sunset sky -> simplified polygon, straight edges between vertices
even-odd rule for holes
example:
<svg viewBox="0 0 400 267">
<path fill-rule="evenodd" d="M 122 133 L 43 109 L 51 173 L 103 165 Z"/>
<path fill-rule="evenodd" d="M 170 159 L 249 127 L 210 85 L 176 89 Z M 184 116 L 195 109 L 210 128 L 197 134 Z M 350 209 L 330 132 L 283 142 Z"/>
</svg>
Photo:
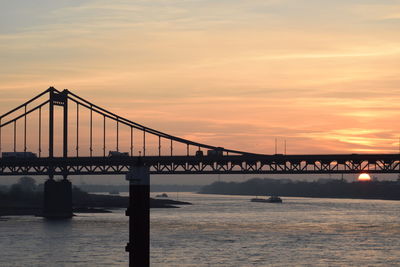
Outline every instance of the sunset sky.
<svg viewBox="0 0 400 267">
<path fill-rule="evenodd" d="M 400 1 L 378 0 L 274 0 L 250 1 L 228 0 L 148 1 L 24 0 L 9 1 L 1 0 L 0 5 L 0 114 L 5 112 L 51 86 L 61 90 L 65 88 L 124 117 L 153 128 L 195 141 L 228 148 L 266 154 L 274 153 L 274 140 L 278 137 L 278 153 L 283 153 L 283 141 L 287 141 L 287 154 L 330 153 L 397 153 L 400 128 L 398 117 L 400 109 Z"/>
</svg>

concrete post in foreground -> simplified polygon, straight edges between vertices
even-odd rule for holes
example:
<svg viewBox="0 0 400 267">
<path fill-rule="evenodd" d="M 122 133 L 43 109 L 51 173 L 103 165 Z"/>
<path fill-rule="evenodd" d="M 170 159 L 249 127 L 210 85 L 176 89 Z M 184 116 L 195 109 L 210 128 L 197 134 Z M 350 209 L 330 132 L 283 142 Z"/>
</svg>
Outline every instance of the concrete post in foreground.
<svg viewBox="0 0 400 267">
<path fill-rule="evenodd" d="M 149 167 L 142 165 L 134 167 L 126 176 L 126 178 L 129 182 L 129 206 L 126 215 L 129 216 L 129 242 L 126 247 L 126 251 L 129 252 L 129 267 L 146 267 L 150 265 L 150 180 Z"/>
</svg>

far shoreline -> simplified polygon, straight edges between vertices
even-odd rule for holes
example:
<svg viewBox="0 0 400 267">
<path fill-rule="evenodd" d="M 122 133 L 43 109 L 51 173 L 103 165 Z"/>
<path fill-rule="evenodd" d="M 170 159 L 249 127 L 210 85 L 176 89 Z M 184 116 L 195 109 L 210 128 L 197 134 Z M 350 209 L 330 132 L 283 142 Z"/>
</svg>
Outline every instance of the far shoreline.
<svg viewBox="0 0 400 267">
<path fill-rule="evenodd" d="M 279 197 L 284 198 L 284 197 L 299 198 L 309 198 L 318 199 L 316 198 L 325 199 L 343 199 L 356 200 L 354 199 L 361 200 L 379 200 L 396 201 L 400 201 L 400 198 L 396 199 L 386 198 L 377 198 L 359 197 L 355 197 L 327 196 L 310 196 L 290 195 L 279 195 Z M 253 194 L 245 194 L 225 193 L 218 193 L 200 192 L 196 192 L 194 193 L 205 195 L 213 195 L 234 196 L 241 196 L 258 197 L 262 198 L 263 197 L 268 197 L 272 195 L 260 194 L 257 195 Z"/>
<path fill-rule="evenodd" d="M 329 179 L 325 179 L 318 181 L 293 181 L 288 179 L 260 178 L 253 178 L 243 182 L 215 182 L 209 185 L 203 187 L 199 193 L 211 194 L 232 195 L 261 196 L 299 197 L 316 198 L 352 199 L 396 200 L 400 200 L 400 181 L 362 181 L 348 182 L 344 180 Z"/>
</svg>

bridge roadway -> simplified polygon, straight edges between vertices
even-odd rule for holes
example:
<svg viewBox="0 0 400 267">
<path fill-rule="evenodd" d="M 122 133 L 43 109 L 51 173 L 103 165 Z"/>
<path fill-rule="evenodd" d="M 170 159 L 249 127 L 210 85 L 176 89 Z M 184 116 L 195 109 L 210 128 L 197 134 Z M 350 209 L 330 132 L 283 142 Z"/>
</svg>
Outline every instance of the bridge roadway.
<svg viewBox="0 0 400 267">
<path fill-rule="evenodd" d="M 165 175 L 170 174 L 288 174 L 359 173 L 363 172 L 374 173 L 400 173 L 400 154 L 341 154 L 319 155 L 273 155 L 245 154 L 243 155 L 205 156 L 158 156 L 132 157 L 128 156 L 122 157 L 71 157 L 65 158 L 61 157 L 47 158 L 0 158 L 0 176 L 27 175 L 93 175 L 107 175 L 126 174 L 133 166 L 144 165 L 149 166 L 151 174 Z"/>
</svg>

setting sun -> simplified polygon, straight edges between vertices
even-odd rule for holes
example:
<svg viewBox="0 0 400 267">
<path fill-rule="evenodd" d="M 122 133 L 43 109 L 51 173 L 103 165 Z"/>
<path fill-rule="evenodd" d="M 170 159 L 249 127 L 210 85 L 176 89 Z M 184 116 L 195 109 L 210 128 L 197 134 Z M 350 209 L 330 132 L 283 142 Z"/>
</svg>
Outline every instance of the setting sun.
<svg viewBox="0 0 400 267">
<path fill-rule="evenodd" d="M 369 174 L 365 173 L 361 173 L 358 178 L 358 181 L 371 181 L 371 178 Z"/>
</svg>

